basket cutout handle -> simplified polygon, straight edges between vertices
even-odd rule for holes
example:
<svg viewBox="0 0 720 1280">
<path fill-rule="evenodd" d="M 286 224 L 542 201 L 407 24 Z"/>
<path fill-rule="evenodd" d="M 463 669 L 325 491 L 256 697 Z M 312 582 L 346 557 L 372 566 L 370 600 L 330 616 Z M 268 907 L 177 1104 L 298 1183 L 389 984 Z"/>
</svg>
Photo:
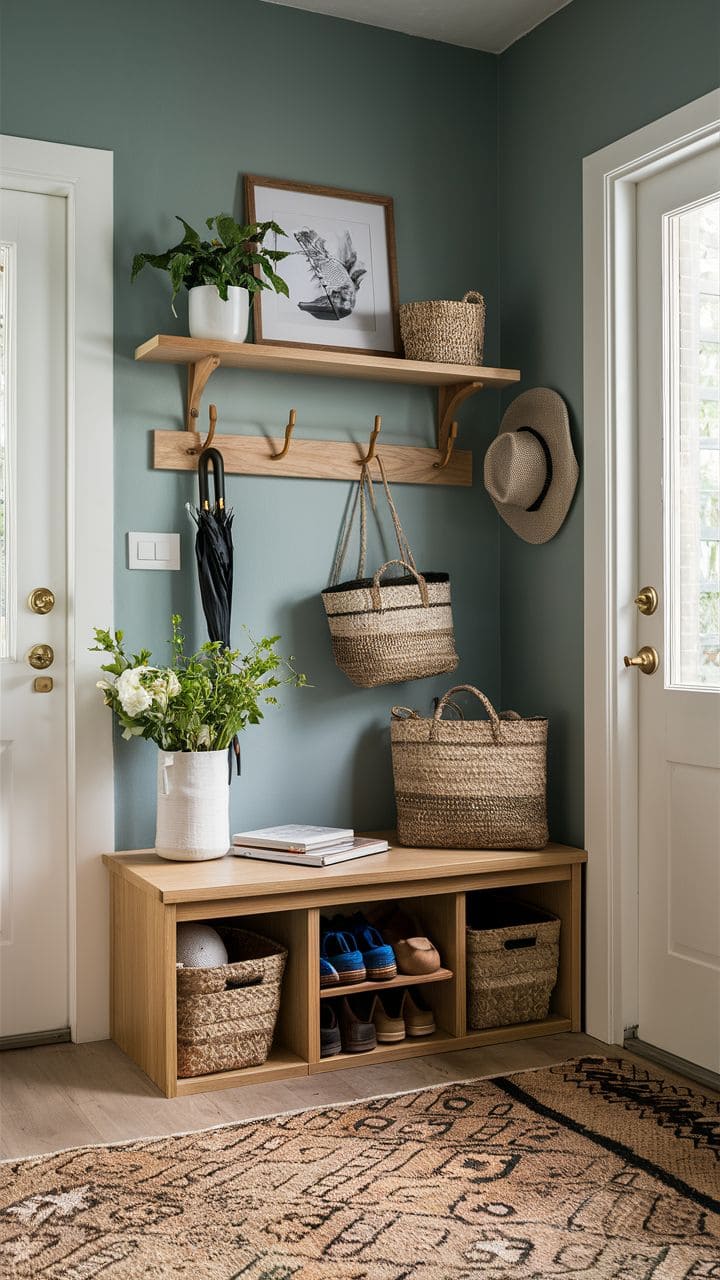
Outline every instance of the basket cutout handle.
<svg viewBox="0 0 720 1280">
<path fill-rule="evenodd" d="M 525 937 L 505 940 L 503 944 L 504 949 L 510 950 L 530 948 L 537 946 L 537 936 Z"/>
<path fill-rule="evenodd" d="M 472 693 L 483 705 L 487 713 L 495 745 L 500 745 L 500 718 L 488 697 L 475 687 L 466 683 L 451 687 L 438 701 L 433 714 L 433 721 L 431 727 L 431 738 L 441 717 L 445 708 L 451 701 L 452 695 L 462 691 Z"/>
<path fill-rule="evenodd" d="M 262 985 L 262 975 L 258 974 L 247 978 L 231 977 L 226 978 L 225 990 L 235 990 Z"/>
<path fill-rule="evenodd" d="M 382 601 L 380 587 L 380 578 L 391 565 L 399 565 L 405 569 L 408 574 L 416 579 L 420 594 L 423 607 L 429 608 L 429 598 L 425 578 L 411 565 L 406 560 L 394 559 L 388 561 L 379 568 L 374 576 L 371 591 L 373 606 L 374 611 L 382 611 Z"/>
</svg>

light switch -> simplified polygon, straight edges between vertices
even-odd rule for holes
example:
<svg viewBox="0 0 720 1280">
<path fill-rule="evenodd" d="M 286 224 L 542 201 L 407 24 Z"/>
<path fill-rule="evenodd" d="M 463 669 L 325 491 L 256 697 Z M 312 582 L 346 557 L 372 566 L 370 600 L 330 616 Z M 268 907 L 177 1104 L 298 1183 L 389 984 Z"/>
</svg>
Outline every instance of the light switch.
<svg viewBox="0 0 720 1280">
<path fill-rule="evenodd" d="M 128 532 L 128 569 L 135 569 L 158 570 L 156 569 L 180 570 L 180 534 L 174 533 Z"/>
</svg>

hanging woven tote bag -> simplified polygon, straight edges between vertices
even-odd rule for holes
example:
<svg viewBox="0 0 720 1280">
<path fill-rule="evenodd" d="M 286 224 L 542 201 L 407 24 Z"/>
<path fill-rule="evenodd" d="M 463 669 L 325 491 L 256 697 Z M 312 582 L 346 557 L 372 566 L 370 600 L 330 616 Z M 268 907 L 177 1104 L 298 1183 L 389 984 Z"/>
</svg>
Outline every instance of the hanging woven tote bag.
<svg viewBox="0 0 720 1280">
<path fill-rule="evenodd" d="M 455 650 L 449 574 L 443 573 L 419 573 L 399 519 L 380 457 L 376 456 L 385 495 L 393 521 L 399 556 L 382 564 L 372 578 L 365 576 L 367 529 L 367 501 L 375 505 L 373 484 L 367 466 L 363 466 L 355 498 L 340 540 L 329 586 L 322 593 L 336 664 L 354 684 L 366 688 L 447 673 L 455 669 L 459 660 Z M 360 551 L 356 578 L 348 582 L 339 580 L 358 505 L 360 510 Z"/>
<path fill-rule="evenodd" d="M 392 709 L 391 740 L 399 843 L 404 846 L 467 849 L 542 849 L 547 842 L 546 791 L 547 719 L 519 717 L 514 711 L 498 714 L 485 695 L 471 685 L 459 685 L 448 691 L 438 702 L 432 718 L 424 718 L 405 706 Z M 464 689 L 479 699 L 487 712 L 488 720 L 442 720 L 443 712 L 454 694 Z"/>
</svg>

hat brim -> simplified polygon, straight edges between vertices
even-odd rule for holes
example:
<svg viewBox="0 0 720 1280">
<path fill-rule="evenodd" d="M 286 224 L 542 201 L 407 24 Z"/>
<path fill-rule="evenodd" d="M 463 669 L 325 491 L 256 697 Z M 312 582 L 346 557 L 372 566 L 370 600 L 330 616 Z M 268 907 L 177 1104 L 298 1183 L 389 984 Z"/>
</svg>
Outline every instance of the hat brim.
<svg viewBox="0 0 720 1280">
<path fill-rule="evenodd" d="M 498 513 L 511 529 L 528 543 L 541 544 L 550 540 L 558 531 L 567 516 L 579 477 L 579 468 L 574 454 L 566 405 L 559 394 L 548 388 L 530 389 L 519 395 L 506 410 L 499 427 L 498 435 L 529 428 L 541 435 L 547 446 L 552 460 L 552 478 L 546 494 L 537 510 L 525 510 L 513 505 L 500 503 L 490 494 L 491 499 Z"/>
</svg>

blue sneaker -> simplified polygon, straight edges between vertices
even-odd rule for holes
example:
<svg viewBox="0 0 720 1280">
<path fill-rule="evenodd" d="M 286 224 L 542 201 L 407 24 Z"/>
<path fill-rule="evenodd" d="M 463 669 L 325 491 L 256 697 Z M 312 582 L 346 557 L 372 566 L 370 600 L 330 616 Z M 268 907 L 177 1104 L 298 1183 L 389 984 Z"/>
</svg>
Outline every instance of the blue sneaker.
<svg viewBox="0 0 720 1280">
<path fill-rule="evenodd" d="M 339 974 L 333 965 L 321 955 L 320 960 L 320 987 L 323 989 L 333 985 L 338 985 L 340 982 Z"/>
<path fill-rule="evenodd" d="M 321 966 L 323 960 L 328 961 L 338 974 L 341 983 L 365 982 L 367 976 L 365 964 L 362 954 L 357 948 L 353 935 L 344 931 L 329 931 L 322 935 L 320 944 Z"/>
<path fill-rule="evenodd" d="M 378 930 L 359 916 L 354 918 L 352 936 L 362 957 L 369 981 L 387 981 L 397 976 L 397 966 L 395 954 L 392 947 L 384 941 Z"/>
</svg>

